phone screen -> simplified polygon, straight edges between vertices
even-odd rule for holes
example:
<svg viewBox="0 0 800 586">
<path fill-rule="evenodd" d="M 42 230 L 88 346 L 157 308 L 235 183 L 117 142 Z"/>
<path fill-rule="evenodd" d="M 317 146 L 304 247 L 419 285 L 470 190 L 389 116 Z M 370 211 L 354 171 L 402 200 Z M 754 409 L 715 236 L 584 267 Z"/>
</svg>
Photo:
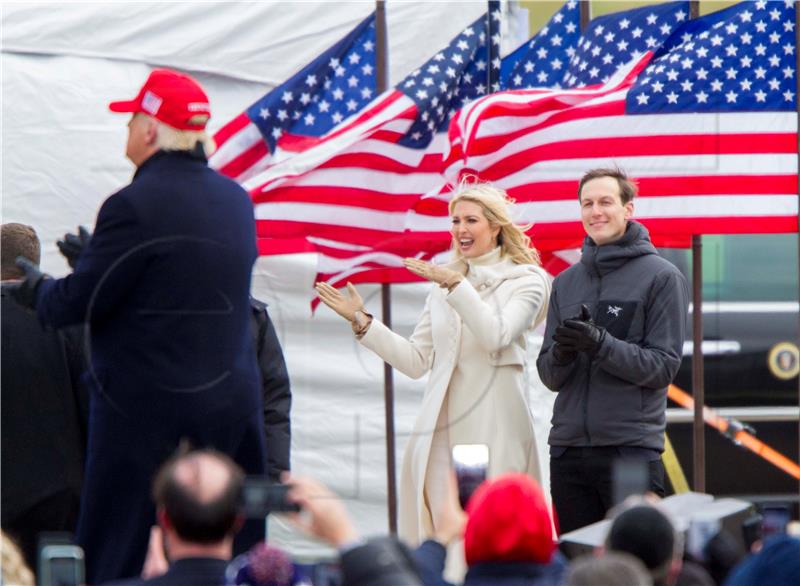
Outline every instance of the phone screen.
<svg viewBox="0 0 800 586">
<path fill-rule="evenodd" d="M 40 555 L 40 574 L 39 578 L 41 586 L 80 586 L 84 584 L 84 565 L 83 552 L 80 547 L 72 545 L 47 545 L 42 548 Z"/>
<path fill-rule="evenodd" d="M 762 528 L 763 518 L 760 514 L 754 513 L 742 522 L 742 532 L 745 545 L 747 551 L 750 551 L 754 543 L 762 538 Z"/>
<path fill-rule="evenodd" d="M 299 505 L 288 501 L 287 496 L 290 486 L 272 482 L 264 478 L 246 478 L 242 492 L 243 500 L 243 514 L 249 518 L 262 518 L 270 512 L 285 512 L 289 511 L 296 512 L 300 510 Z"/>
<path fill-rule="evenodd" d="M 763 518 L 761 527 L 762 539 L 772 535 L 785 533 L 789 522 L 791 518 L 790 514 L 789 507 L 784 505 L 767 505 L 762 508 L 762 514 Z"/>
<path fill-rule="evenodd" d="M 631 495 L 639 495 L 643 494 L 648 490 L 649 484 L 649 478 L 648 465 L 646 461 L 642 459 L 629 459 L 619 458 L 613 461 L 612 470 L 612 494 L 614 503 L 619 504 Z"/>
<path fill-rule="evenodd" d="M 465 509 L 472 494 L 479 485 L 486 480 L 489 461 L 489 453 L 488 446 L 484 444 L 461 444 L 453 446 L 452 456 L 458 484 L 459 500 L 461 507 Z"/>
</svg>

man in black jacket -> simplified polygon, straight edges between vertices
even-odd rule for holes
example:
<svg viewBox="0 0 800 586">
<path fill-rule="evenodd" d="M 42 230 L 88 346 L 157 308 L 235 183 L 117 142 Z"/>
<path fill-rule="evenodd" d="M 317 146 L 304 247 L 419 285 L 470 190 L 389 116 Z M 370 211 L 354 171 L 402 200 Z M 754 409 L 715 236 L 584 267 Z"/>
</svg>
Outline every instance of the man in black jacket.
<svg viewBox="0 0 800 586">
<path fill-rule="evenodd" d="M 292 397 L 289 377 L 282 349 L 273 324 L 267 311 L 267 305 L 251 296 L 250 301 L 252 313 L 251 327 L 261 379 L 263 406 L 265 440 L 267 448 L 267 473 L 271 480 L 278 482 L 282 473 L 290 470 L 291 423 L 290 414 Z"/>
<path fill-rule="evenodd" d="M 88 395 L 80 380 L 84 367 L 80 329 L 44 330 L 32 312 L 27 311 L 8 297 L 5 288 L 2 293 L 2 369 L 2 402 L 0 406 L 2 485 L 0 489 L 3 530 L 18 540 L 28 565 L 35 570 L 38 533 L 46 531 L 74 531 L 77 520 L 84 461 L 88 407 Z M 25 275 L 15 264 L 16 256 L 25 256 L 38 265 L 40 256 L 39 239 L 32 227 L 16 223 L 8 223 L 1 226 L 2 282 L 16 283 Z"/>
<path fill-rule="evenodd" d="M 550 436 L 551 492 L 562 534 L 603 519 L 612 502 L 612 465 L 619 458 L 646 461 L 650 491 L 664 495 L 664 469 L 659 456 L 664 448 L 667 390 L 679 368 L 684 340 L 689 293 L 685 278 L 674 266 L 659 256 L 644 226 L 632 220 L 636 187 L 619 169 L 595 169 L 583 175 L 578 190 L 582 222 L 586 232 L 581 261 L 557 276 L 552 288 L 545 335 L 537 366 L 541 379 L 548 388 L 557 393 Z"/>
</svg>

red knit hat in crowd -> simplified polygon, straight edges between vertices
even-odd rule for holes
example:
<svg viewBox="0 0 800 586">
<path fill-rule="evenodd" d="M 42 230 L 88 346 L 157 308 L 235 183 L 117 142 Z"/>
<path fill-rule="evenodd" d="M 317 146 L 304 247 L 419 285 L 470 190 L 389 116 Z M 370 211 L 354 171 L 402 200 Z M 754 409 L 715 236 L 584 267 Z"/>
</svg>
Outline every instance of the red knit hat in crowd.
<svg viewBox="0 0 800 586">
<path fill-rule="evenodd" d="M 548 563 L 555 548 L 549 511 L 540 486 L 529 476 L 517 473 L 504 475 L 483 483 L 472 495 L 467 508 L 468 517 L 464 540 L 466 561 L 469 566 L 482 562 L 527 562 Z"/>
<path fill-rule="evenodd" d="M 127 113 L 145 113 L 178 130 L 202 131 L 211 113 L 208 97 L 198 82 L 189 76 L 167 69 L 154 69 L 134 99 L 125 101 L 116 101 L 109 104 L 109 109 L 114 112 Z M 206 116 L 195 120 L 191 122 L 192 118 L 199 115 Z"/>
</svg>

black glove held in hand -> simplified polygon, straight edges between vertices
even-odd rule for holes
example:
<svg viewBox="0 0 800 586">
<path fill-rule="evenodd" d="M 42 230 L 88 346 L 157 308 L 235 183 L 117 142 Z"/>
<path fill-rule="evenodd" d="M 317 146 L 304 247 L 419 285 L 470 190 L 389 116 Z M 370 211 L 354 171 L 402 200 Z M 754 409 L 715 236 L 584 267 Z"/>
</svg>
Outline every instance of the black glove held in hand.
<svg viewBox="0 0 800 586">
<path fill-rule="evenodd" d="M 36 301 L 36 291 L 40 283 L 45 276 L 44 274 L 40 272 L 37 266 L 25 257 L 19 256 L 16 260 L 16 264 L 25 274 L 24 278 L 20 281 L 9 283 L 5 283 L 3 287 L 17 303 L 28 309 L 35 309 Z"/>
<path fill-rule="evenodd" d="M 605 329 L 591 322 L 583 321 L 575 319 L 568 319 L 561 325 L 557 327 L 553 339 L 567 351 L 585 352 L 591 356 L 595 354 L 601 345 L 606 334 Z"/>
<path fill-rule="evenodd" d="M 80 226 L 77 234 L 65 234 L 64 239 L 57 242 L 58 249 L 66 259 L 70 267 L 74 269 L 81 254 L 91 239 L 91 235 L 84 226 Z"/>
</svg>

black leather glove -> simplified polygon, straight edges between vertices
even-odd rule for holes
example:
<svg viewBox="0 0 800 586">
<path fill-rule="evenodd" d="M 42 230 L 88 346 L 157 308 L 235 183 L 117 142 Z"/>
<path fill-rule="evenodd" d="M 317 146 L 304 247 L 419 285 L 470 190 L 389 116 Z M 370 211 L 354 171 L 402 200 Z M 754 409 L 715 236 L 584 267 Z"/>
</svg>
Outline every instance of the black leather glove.
<svg viewBox="0 0 800 586">
<path fill-rule="evenodd" d="M 597 352 L 605 337 L 606 333 L 605 329 L 597 325 L 590 321 L 583 321 L 576 319 L 569 319 L 556 328 L 554 339 L 556 343 L 563 346 L 565 350 L 569 351 L 584 352 L 592 356 Z"/>
<path fill-rule="evenodd" d="M 578 351 L 572 343 L 571 338 L 565 339 L 563 335 L 561 337 L 563 341 L 560 343 L 554 334 L 553 339 L 557 342 L 552 348 L 553 356 L 557 363 L 564 365 L 571 363 L 577 358 Z M 581 313 L 570 319 L 579 321 L 592 322 L 591 313 L 587 305 L 581 304 Z M 556 328 L 556 334 L 559 334 L 559 329 L 564 327 L 565 321 Z"/>
<path fill-rule="evenodd" d="M 557 342 L 552 347 L 552 353 L 556 363 L 563 366 L 572 362 L 577 359 L 578 351 L 570 349 Z"/>
<path fill-rule="evenodd" d="M 70 267 L 74 269 L 81 254 L 91 239 L 91 235 L 84 226 L 80 226 L 78 230 L 78 234 L 65 234 L 64 239 L 57 242 L 58 249 L 66 259 Z"/>
<path fill-rule="evenodd" d="M 36 292 L 39 285 L 45 276 L 34 263 L 24 257 L 21 256 L 16 258 L 16 264 L 25 274 L 22 280 L 3 284 L 3 287 L 14 300 L 25 308 L 33 310 L 36 304 Z"/>
<path fill-rule="evenodd" d="M 574 321 L 593 322 L 593 321 L 589 307 L 585 304 L 581 304 L 581 311 L 579 315 L 569 319 Z"/>
</svg>

